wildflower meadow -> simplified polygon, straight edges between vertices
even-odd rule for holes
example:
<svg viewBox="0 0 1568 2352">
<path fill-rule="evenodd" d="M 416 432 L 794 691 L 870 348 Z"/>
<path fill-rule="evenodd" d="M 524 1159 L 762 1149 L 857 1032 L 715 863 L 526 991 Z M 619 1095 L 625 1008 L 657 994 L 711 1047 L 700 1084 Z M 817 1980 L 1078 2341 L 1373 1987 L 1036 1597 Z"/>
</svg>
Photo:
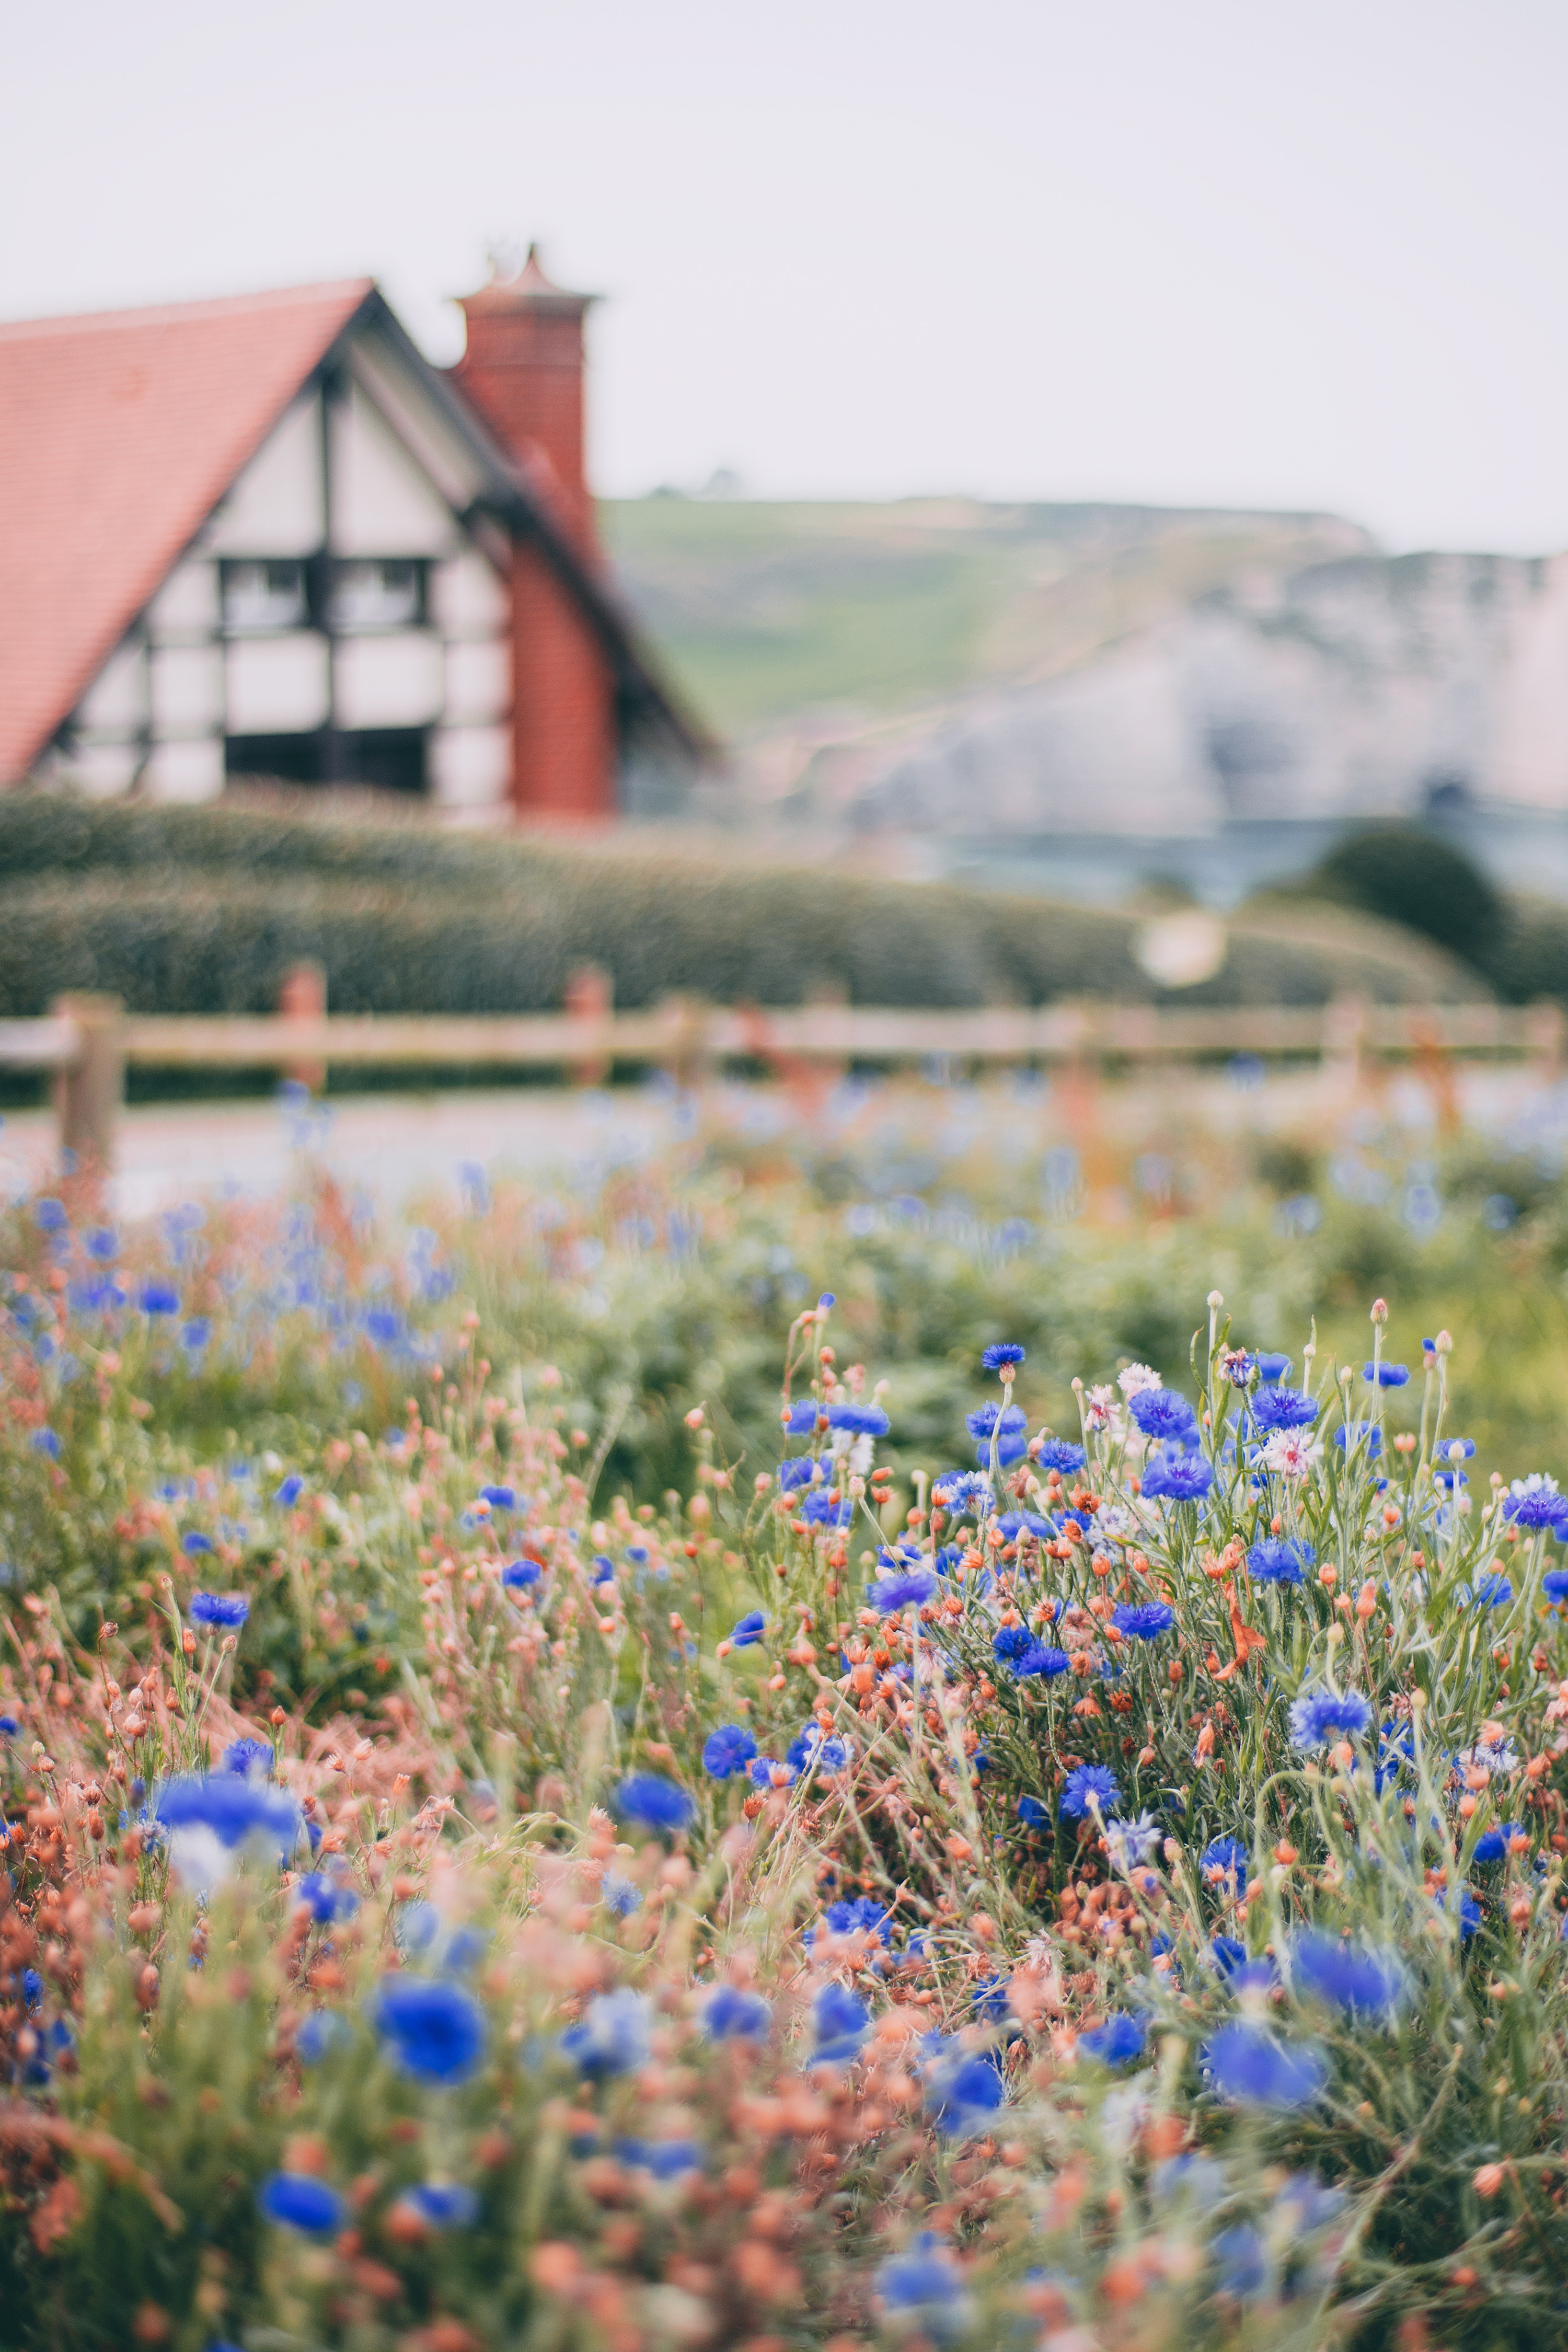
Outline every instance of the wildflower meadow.
<svg viewBox="0 0 1568 2352">
<path fill-rule="evenodd" d="M 702 2352 L 1016 2347 L 1054 2352 L 1542 2347 L 1567 2342 L 1568 1496 L 1557 1486 L 1563 1374 L 1556 1180 L 1466 1170 L 1456 1157 L 1437 1220 L 1363 1199 L 1309 1219 L 1300 1190 L 1105 1232 L 1048 1215 L 951 1225 L 892 1187 L 862 1202 L 842 1164 L 771 1197 L 734 1164 L 627 1178 L 594 1208 L 471 1183 L 461 1209 L 397 1230 L 316 1181 L 289 1202 L 195 1203 L 121 1230 L 84 1177 L 15 1202 L 0 1226 L 0 2341 L 23 2352 Z"/>
</svg>

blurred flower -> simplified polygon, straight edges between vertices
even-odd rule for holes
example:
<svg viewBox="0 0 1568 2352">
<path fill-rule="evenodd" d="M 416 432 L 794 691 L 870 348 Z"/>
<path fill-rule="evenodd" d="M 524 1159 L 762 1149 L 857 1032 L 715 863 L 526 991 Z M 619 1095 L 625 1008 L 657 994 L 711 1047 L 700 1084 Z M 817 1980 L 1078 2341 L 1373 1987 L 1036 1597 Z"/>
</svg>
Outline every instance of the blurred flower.
<svg viewBox="0 0 1568 2352">
<path fill-rule="evenodd" d="M 762 1995 L 741 1988 L 722 1985 L 710 1995 L 702 2007 L 701 2019 L 704 2032 L 713 2040 L 762 2040 L 767 2037 L 772 2022 L 772 2006 Z"/>
<path fill-rule="evenodd" d="M 919 1606 L 931 1600 L 937 1591 L 939 1580 L 932 1570 L 921 1570 L 908 1573 L 888 1576 L 870 1587 L 868 1593 L 868 1603 L 884 1614 L 891 1614 L 910 1606 Z"/>
<path fill-rule="evenodd" d="M 695 1800 L 678 1784 L 661 1775 L 645 1772 L 629 1775 L 619 1786 L 615 1794 L 616 1808 L 627 1818 L 646 1827 L 662 1831 L 677 1831 L 688 1828 L 696 1818 Z"/>
<path fill-rule="evenodd" d="M 646 1997 L 625 1987 L 590 1998 L 580 2020 L 561 2034 L 560 2046 L 563 2055 L 589 2078 L 597 2079 L 631 2071 L 646 2063 L 649 2053 L 650 2010 Z"/>
<path fill-rule="evenodd" d="M 1206 1877 L 1224 1885 L 1239 1896 L 1245 1893 L 1247 1882 L 1249 1855 L 1247 1847 L 1232 1836 L 1224 1836 L 1210 1843 L 1202 1853 L 1201 1864 Z"/>
<path fill-rule="evenodd" d="M 205 1591 L 196 1591 L 189 1601 L 189 1616 L 198 1624 L 236 1630 L 246 1622 L 249 1612 L 249 1601 L 242 1595 L 218 1595 Z"/>
<path fill-rule="evenodd" d="M 750 1612 L 736 1622 L 729 1637 L 732 1645 L 737 1648 L 754 1645 L 762 1640 L 766 1629 L 766 1617 L 763 1610 Z"/>
<path fill-rule="evenodd" d="M 756 1741 L 749 1730 L 739 1725 L 730 1724 L 719 1727 L 709 1736 L 702 1748 L 702 1763 L 707 1774 L 717 1780 L 729 1779 L 744 1769 L 757 1754 Z M 625 1806 L 624 1788 L 621 1799 Z"/>
<path fill-rule="evenodd" d="M 916 2326 L 937 2344 L 954 2340 L 967 2331 L 970 2310 L 961 2271 L 935 2233 L 921 2231 L 904 2252 L 885 2261 L 875 2274 L 876 2292 L 885 2312 Z"/>
<path fill-rule="evenodd" d="M 812 2063 L 846 2063 L 858 2053 L 868 2030 L 869 2017 L 864 2003 L 846 1988 L 833 1981 L 820 1987 L 813 2005 L 814 2044 L 811 2054 Z"/>
<path fill-rule="evenodd" d="M 1290 1946 L 1291 1979 L 1298 1989 L 1350 2011 L 1387 2014 L 1396 2007 L 1405 1985 L 1405 1971 L 1397 1953 L 1388 1948 L 1373 1950 L 1311 1929 L 1298 1935 Z"/>
<path fill-rule="evenodd" d="M 1326 2085 L 1330 2070 L 1327 2055 L 1317 2043 L 1286 2043 L 1264 2029 L 1242 2021 L 1225 2026 L 1200 2053 L 1204 2068 L 1217 2088 L 1228 2098 L 1241 2103 L 1287 2110 L 1313 2104 Z"/>
<path fill-rule="evenodd" d="M 444 2084 L 466 2081 L 479 2070 L 486 2044 L 486 2024 L 483 2011 L 467 1990 L 448 1980 L 398 1974 L 382 1979 L 371 2005 L 372 2021 L 400 2070 L 424 2082 Z"/>
<path fill-rule="evenodd" d="M 1129 2063 L 1142 2054 L 1146 2042 L 1146 2027 L 1142 2020 L 1125 2012 L 1111 2016 L 1103 2025 L 1079 2033 L 1077 2045 L 1091 2058 L 1109 2066 L 1119 2066 Z"/>
<path fill-rule="evenodd" d="M 1363 1737 L 1372 1725 L 1372 1709 L 1365 1697 L 1356 1692 L 1342 1693 L 1323 1689 L 1304 1692 L 1291 1706 L 1289 1717 L 1291 1744 L 1300 1748 L 1310 1748 L 1322 1746 L 1334 1737 Z"/>
<path fill-rule="evenodd" d="M 1388 1362 L 1374 1363 L 1368 1361 L 1363 1367 L 1363 1381 L 1386 1389 L 1401 1387 L 1408 1383 L 1409 1377 L 1408 1368 L 1405 1365 Z"/>
<path fill-rule="evenodd" d="M 340 2228 L 345 2210 L 339 2193 L 313 2175 L 279 2171 L 267 2178 L 258 2191 L 258 2204 L 269 2220 L 305 2234 L 322 2235 Z"/>
<path fill-rule="evenodd" d="M 263 1779 L 269 1777 L 273 1767 L 274 1752 L 268 1742 L 253 1738 L 245 1738 L 230 1744 L 223 1752 L 221 1765 L 225 1771 L 246 1778 L 254 1776 Z"/>
<path fill-rule="evenodd" d="M 976 1461 L 981 1471 L 990 1467 L 993 1440 L 1000 1465 L 1005 1468 L 1023 1460 L 1027 1450 L 1026 1420 L 1021 1408 L 1008 1403 L 1005 1408 L 993 1400 L 989 1400 L 965 1416 L 965 1425 L 971 1436 L 976 1440 Z"/>
</svg>

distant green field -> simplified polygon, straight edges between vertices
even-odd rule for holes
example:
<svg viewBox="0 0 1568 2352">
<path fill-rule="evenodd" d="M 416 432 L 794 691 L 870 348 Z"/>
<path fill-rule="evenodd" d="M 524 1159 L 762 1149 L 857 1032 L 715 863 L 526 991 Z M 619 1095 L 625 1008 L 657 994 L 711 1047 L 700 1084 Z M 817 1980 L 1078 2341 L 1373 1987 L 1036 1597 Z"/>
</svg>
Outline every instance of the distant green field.
<svg viewBox="0 0 1568 2352">
<path fill-rule="evenodd" d="M 861 723 L 931 705 L 985 681 L 1051 675 L 1250 567 L 1296 565 L 1367 544 L 1352 527 L 1326 516 L 1208 512 L 1102 505 L 991 505 L 966 499 L 912 499 L 884 504 L 754 502 L 660 495 L 602 507 L 605 537 L 628 592 L 675 677 L 710 723 L 733 740 L 767 732 L 794 719 L 822 713 Z"/>
</svg>

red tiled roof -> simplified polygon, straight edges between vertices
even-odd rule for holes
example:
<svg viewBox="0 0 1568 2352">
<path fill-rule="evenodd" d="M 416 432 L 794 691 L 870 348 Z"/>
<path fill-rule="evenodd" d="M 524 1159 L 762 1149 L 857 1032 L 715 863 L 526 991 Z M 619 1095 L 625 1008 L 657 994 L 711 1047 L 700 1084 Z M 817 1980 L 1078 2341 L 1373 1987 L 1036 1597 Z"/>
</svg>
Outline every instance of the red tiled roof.
<svg viewBox="0 0 1568 2352">
<path fill-rule="evenodd" d="M 21 775 L 45 747 L 190 539 L 373 288 L 366 279 L 167 308 L 0 325 L 0 781 Z"/>
</svg>

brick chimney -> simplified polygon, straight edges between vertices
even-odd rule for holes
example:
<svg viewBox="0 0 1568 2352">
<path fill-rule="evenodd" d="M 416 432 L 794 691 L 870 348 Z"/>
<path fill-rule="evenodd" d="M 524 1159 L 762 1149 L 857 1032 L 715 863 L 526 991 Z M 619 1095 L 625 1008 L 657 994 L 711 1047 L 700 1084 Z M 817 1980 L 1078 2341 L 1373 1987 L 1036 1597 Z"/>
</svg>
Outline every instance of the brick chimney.
<svg viewBox="0 0 1568 2352">
<path fill-rule="evenodd" d="M 467 325 L 466 349 L 455 379 L 587 567 L 597 570 L 603 562 L 584 465 L 584 317 L 595 297 L 564 291 L 550 282 L 532 245 L 521 269 L 510 278 L 495 274 L 480 290 L 460 300 Z M 575 604 L 532 548 L 518 542 L 512 554 L 513 805 L 520 816 L 580 822 L 608 818 L 616 808 L 616 749 L 612 681 L 602 651 Z"/>
</svg>

